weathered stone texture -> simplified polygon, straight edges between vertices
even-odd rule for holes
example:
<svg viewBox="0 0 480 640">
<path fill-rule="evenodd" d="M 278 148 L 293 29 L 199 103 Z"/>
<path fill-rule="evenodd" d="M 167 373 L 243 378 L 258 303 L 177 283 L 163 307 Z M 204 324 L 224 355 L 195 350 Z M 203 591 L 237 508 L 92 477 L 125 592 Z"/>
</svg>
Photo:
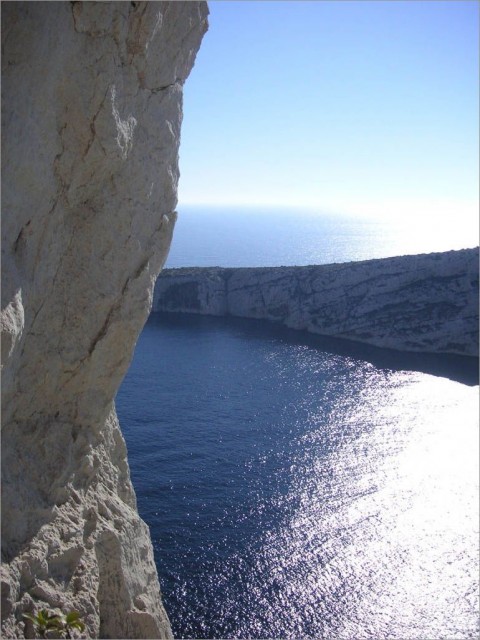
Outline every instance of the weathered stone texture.
<svg viewBox="0 0 480 640">
<path fill-rule="evenodd" d="M 170 628 L 161 600 L 148 530 L 137 514 L 123 440 L 112 401 L 131 359 L 136 339 L 150 311 L 155 280 L 166 258 L 175 221 L 183 82 L 188 76 L 207 25 L 207 6 L 202 2 L 11 2 L 2 4 L 2 450 L 2 629 L 5 637 L 21 637 L 32 632 L 23 626 L 21 613 L 42 607 L 78 608 L 92 637 L 137 638 L 170 636 Z"/>
<path fill-rule="evenodd" d="M 320 266 L 257 268 L 189 268 L 165 270 L 157 281 L 153 310 L 263 319 L 283 324 L 290 328 L 367 343 L 380 347 L 416 352 L 451 353 L 478 357 L 479 339 L 479 265 L 478 248 L 465 250 Z"/>
</svg>

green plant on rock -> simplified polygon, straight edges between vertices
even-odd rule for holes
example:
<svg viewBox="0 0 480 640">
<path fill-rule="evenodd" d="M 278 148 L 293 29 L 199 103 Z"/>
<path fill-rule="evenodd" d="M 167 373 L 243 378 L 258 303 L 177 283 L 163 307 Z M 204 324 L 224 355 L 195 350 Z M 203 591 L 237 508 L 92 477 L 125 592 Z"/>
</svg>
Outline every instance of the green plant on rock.
<svg viewBox="0 0 480 640">
<path fill-rule="evenodd" d="M 62 621 L 66 634 L 66 638 L 71 638 L 71 631 L 74 629 L 78 630 L 81 632 L 83 632 L 85 628 L 85 623 L 81 620 L 79 612 L 74 610 L 65 615 L 61 616 Z"/>
<path fill-rule="evenodd" d="M 49 638 L 48 633 L 52 631 L 59 631 L 61 622 L 59 616 L 55 614 L 50 614 L 46 609 L 42 609 L 35 615 L 24 613 L 23 617 L 29 620 L 33 623 L 34 629 L 40 638 Z"/>
<path fill-rule="evenodd" d="M 33 623 L 34 629 L 39 638 L 65 638 L 69 639 L 73 638 L 72 633 L 74 629 L 81 632 L 85 630 L 85 625 L 81 619 L 80 614 L 76 611 L 72 611 L 66 614 L 61 614 L 49 613 L 47 609 L 42 609 L 35 615 L 27 613 L 23 614 L 24 618 L 29 620 Z"/>
</svg>

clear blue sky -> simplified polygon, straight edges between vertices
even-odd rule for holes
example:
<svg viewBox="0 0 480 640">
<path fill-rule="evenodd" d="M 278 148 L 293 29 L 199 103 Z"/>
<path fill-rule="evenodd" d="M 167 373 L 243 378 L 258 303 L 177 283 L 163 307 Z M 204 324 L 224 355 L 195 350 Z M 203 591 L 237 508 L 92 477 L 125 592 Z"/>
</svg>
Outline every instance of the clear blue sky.
<svg viewBox="0 0 480 640">
<path fill-rule="evenodd" d="M 409 216 L 452 216 L 471 221 L 478 216 L 478 110 L 479 4 L 474 1 L 392 1 L 242 1 L 209 1 L 210 25 L 184 92 L 184 120 L 180 153 L 179 204 L 275 204 L 307 206 L 334 212 L 395 214 L 401 211 Z"/>
</svg>

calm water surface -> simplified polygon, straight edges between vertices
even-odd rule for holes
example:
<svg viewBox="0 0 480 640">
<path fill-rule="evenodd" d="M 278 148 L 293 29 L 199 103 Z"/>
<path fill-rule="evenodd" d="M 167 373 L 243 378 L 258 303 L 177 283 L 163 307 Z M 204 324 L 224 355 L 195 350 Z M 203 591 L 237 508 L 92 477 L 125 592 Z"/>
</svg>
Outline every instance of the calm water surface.
<svg viewBox="0 0 480 640">
<path fill-rule="evenodd" d="M 166 267 L 203 266 L 245 267 L 268 266 L 286 266 L 335 263 L 473 247 L 478 245 L 478 222 L 469 226 L 458 225 L 455 217 L 435 219 L 435 224 L 424 219 L 420 211 L 415 218 L 395 219 L 373 219 L 334 215 L 317 211 L 279 209 L 271 210 L 267 208 L 253 209 L 180 207 L 171 248 Z"/>
<path fill-rule="evenodd" d="M 478 637 L 478 375 L 466 375 L 467 384 L 436 375 L 408 370 L 400 356 L 396 368 L 395 356 L 371 358 L 324 342 L 322 347 L 288 331 L 266 329 L 253 321 L 200 318 L 162 317 L 152 316 L 139 340 L 134 359 L 117 399 L 117 408 L 127 442 L 132 475 L 141 514 L 150 527 L 164 598 L 176 638 L 317 638 L 429 640 Z"/>
</svg>

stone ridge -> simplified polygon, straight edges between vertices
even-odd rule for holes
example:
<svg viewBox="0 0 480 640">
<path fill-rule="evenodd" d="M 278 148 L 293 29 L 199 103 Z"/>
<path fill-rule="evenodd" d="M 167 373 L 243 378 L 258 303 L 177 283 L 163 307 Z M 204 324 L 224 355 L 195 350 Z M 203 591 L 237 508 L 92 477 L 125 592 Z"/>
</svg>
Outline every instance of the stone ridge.
<svg viewBox="0 0 480 640">
<path fill-rule="evenodd" d="M 176 217 L 178 166 L 183 84 L 190 71 L 207 25 L 206 2 L 11 2 L 2 4 L 2 302 L 0 319 L 2 334 L 2 638 L 33 637 L 33 627 L 21 617 L 42 608 L 80 611 L 89 638 L 171 638 L 170 624 L 162 604 L 149 530 L 138 515 L 123 441 L 113 401 L 131 359 L 134 346 L 151 308 L 154 283 L 166 258 Z"/>
<path fill-rule="evenodd" d="M 478 249 L 462 250 L 319 266 L 256 268 L 193 268 L 165 269 L 155 285 L 153 311 L 192 313 L 221 316 L 227 315 L 268 320 L 294 329 L 367 343 L 375 346 L 405 351 L 447 353 L 478 357 L 479 341 L 479 266 Z"/>
</svg>

